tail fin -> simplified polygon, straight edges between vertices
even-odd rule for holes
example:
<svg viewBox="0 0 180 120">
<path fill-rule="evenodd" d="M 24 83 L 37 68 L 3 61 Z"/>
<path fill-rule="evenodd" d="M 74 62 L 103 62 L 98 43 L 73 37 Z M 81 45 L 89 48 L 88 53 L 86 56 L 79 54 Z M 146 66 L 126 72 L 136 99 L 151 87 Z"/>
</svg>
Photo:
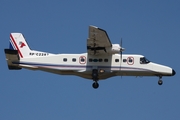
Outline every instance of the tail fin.
<svg viewBox="0 0 180 120">
<path fill-rule="evenodd" d="M 23 33 L 11 33 L 10 36 L 10 44 L 9 49 L 16 50 L 17 50 L 19 55 L 21 58 L 29 56 L 29 52 L 31 51 L 23 35 L 21 34 Z"/>
</svg>

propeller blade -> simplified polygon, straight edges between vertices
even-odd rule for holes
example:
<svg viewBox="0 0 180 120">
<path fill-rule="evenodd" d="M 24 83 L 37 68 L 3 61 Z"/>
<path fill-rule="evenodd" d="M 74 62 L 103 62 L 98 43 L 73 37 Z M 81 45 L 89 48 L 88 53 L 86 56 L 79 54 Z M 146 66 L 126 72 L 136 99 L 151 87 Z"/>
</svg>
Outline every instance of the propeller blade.
<svg viewBox="0 0 180 120">
<path fill-rule="evenodd" d="M 121 40 L 120 45 L 122 49 L 122 37 Z"/>
<path fill-rule="evenodd" d="M 120 47 L 120 72 L 121 70 L 122 58 L 122 39 L 121 37 L 120 45 L 121 49 Z"/>
</svg>

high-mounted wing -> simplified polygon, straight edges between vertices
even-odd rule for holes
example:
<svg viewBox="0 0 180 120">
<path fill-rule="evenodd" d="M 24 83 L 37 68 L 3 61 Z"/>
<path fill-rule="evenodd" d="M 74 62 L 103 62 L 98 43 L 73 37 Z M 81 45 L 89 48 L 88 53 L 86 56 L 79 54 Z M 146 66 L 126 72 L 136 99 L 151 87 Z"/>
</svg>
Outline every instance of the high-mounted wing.
<svg viewBox="0 0 180 120">
<path fill-rule="evenodd" d="M 106 47 L 107 48 L 111 48 L 112 46 L 111 42 L 105 30 L 102 29 L 94 26 L 89 26 L 89 36 L 87 40 L 87 48 L 88 54 L 95 55 L 97 55 L 107 53 Z"/>
</svg>

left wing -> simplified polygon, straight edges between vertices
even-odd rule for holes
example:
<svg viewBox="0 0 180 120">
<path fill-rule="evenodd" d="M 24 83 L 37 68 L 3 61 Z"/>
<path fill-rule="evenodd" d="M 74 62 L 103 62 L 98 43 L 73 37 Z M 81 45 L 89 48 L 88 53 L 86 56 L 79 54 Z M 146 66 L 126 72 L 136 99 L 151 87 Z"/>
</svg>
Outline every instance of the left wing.
<svg viewBox="0 0 180 120">
<path fill-rule="evenodd" d="M 107 52 L 106 48 L 111 48 L 112 46 L 111 42 L 105 30 L 99 28 L 94 26 L 89 26 L 89 36 L 87 40 L 87 48 L 88 54 L 94 55 L 99 54 L 97 55 L 107 53 Z"/>
</svg>

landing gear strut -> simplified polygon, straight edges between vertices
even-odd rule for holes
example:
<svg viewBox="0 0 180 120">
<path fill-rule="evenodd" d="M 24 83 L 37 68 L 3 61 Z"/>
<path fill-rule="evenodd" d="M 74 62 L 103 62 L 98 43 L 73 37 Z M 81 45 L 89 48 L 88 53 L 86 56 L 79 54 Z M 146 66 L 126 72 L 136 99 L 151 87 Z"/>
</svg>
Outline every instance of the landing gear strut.
<svg viewBox="0 0 180 120">
<path fill-rule="evenodd" d="M 100 86 L 99 85 L 97 81 L 98 81 L 98 70 L 97 69 L 93 69 L 92 72 L 92 78 L 94 82 L 92 85 L 93 88 L 96 89 Z"/>
<path fill-rule="evenodd" d="M 162 77 L 163 76 L 159 76 L 158 85 L 162 85 L 163 84 Z"/>
</svg>

